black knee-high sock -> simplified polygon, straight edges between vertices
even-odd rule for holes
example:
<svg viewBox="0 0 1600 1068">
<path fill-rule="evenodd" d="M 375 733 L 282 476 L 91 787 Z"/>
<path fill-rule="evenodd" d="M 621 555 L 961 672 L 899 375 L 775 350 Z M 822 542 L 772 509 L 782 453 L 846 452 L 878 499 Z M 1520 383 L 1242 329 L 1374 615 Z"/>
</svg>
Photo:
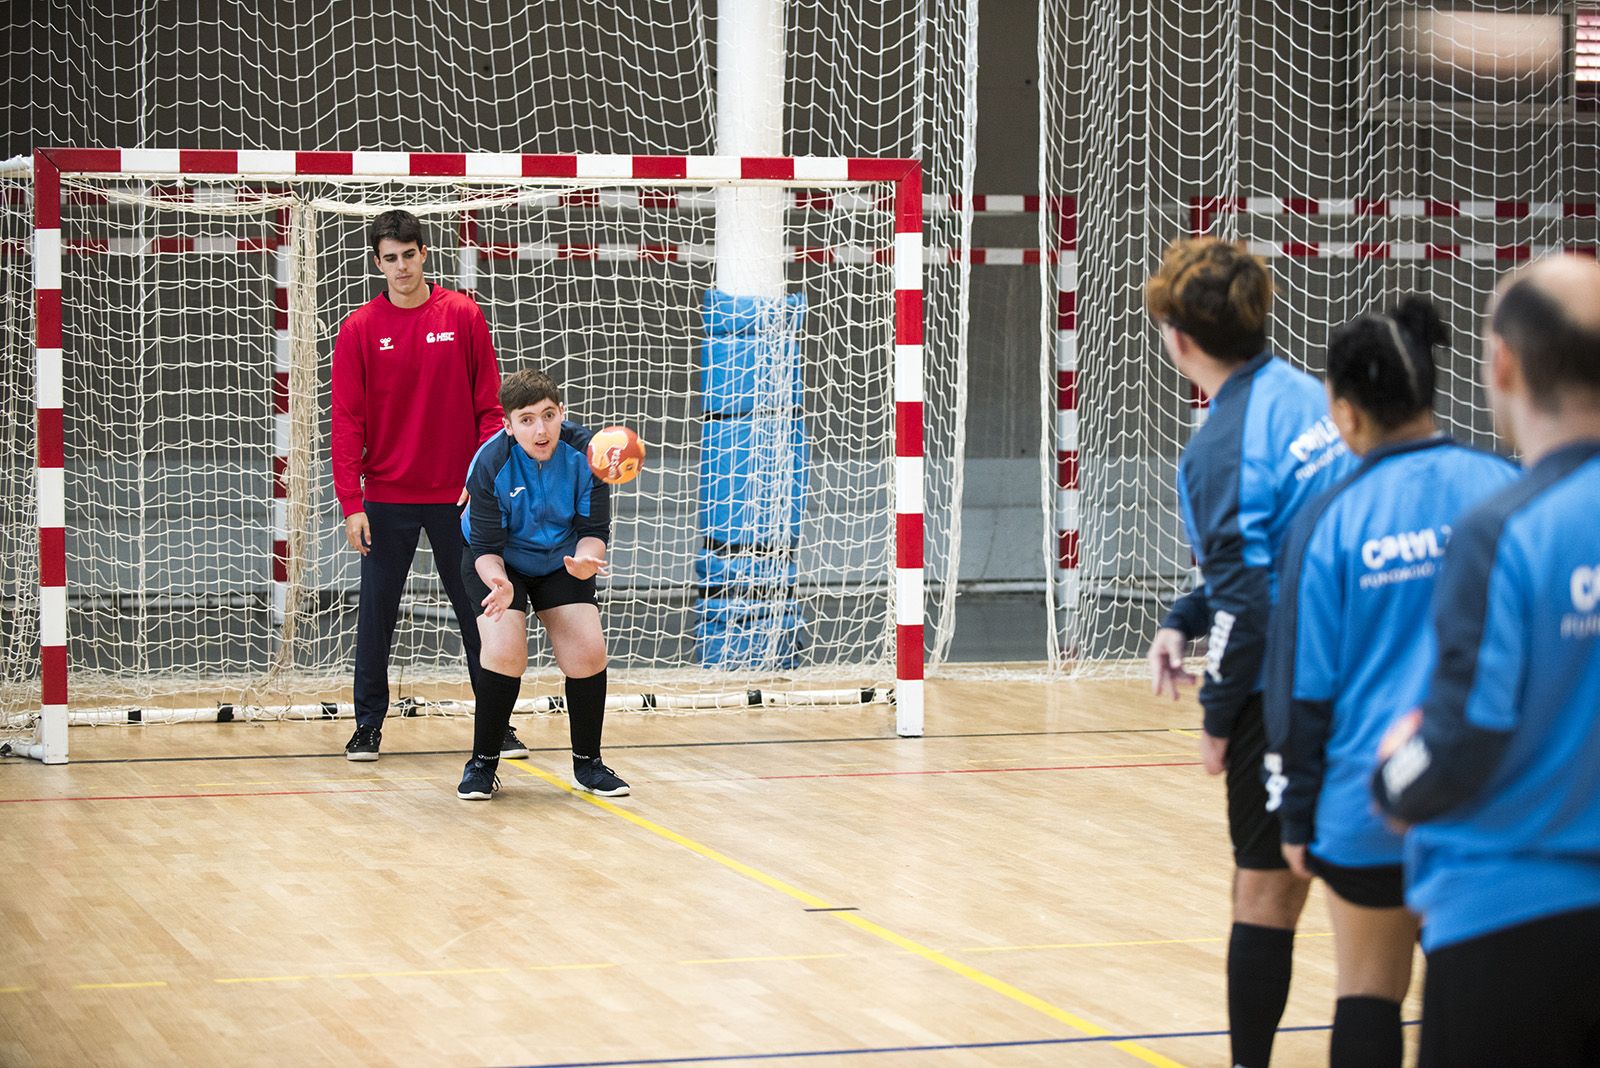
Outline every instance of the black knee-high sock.
<svg viewBox="0 0 1600 1068">
<path fill-rule="evenodd" d="M 1230 1030 L 1233 1065 L 1248 1068 L 1264 1068 L 1269 1062 L 1276 1030 L 1286 1003 L 1291 979 L 1294 931 L 1241 923 L 1232 926 L 1227 963 Z"/>
<path fill-rule="evenodd" d="M 591 758 L 600 756 L 607 687 L 607 672 L 603 668 L 598 674 L 585 678 L 565 678 L 565 686 L 573 755 Z"/>
<path fill-rule="evenodd" d="M 1330 1045 L 1330 1068 L 1400 1068 L 1403 1057 L 1403 1045 L 1400 1003 L 1383 998 L 1368 996 L 1348 996 L 1337 999 Z"/>
<path fill-rule="evenodd" d="M 483 667 L 479 673 L 476 695 L 473 756 L 488 759 L 498 759 L 501 745 L 510 722 L 511 715 L 520 692 L 521 678 L 503 675 Z"/>
</svg>

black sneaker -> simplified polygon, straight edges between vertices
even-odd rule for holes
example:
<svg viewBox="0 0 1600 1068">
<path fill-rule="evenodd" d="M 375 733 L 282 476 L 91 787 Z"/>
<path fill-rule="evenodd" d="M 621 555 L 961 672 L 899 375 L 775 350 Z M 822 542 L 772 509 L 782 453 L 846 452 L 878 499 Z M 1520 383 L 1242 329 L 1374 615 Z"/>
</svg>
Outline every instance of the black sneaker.
<svg viewBox="0 0 1600 1068">
<path fill-rule="evenodd" d="M 350 761 L 370 762 L 378 760 L 381 740 L 381 728 L 368 726 L 358 726 L 345 747 L 346 758 Z"/>
<path fill-rule="evenodd" d="M 629 785 L 619 777 L 608 767 L 604 765 L 600 757 L 581 757 L 574 754 L 574 783 L 578 788 L 591 793 L 604 796 L 624 796 L 630 793 Z"/>
<path fill-rule="evenodd" d="M 513 727 L 508 725 L 500 747 L 499 757 L 503 759 L 525 759 L 530 755 L 530 751 L 518 737 Z"/>
<path fill-rule="evenodd" d="M 499 787 L 499 780 L 496 774 L 498 761 L 475 756 L 466 763 L 462 780 L 457 790 L 457 797 L 464 800 L 488 800 Z"/>
</svg>

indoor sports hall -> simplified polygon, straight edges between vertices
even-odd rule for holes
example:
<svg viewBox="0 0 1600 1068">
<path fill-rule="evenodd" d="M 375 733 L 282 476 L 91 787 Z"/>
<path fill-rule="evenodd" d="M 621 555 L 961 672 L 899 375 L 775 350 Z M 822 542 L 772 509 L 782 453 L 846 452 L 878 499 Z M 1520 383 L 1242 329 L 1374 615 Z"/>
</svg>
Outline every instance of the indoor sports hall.
<svg viewBox="0 0 1600 1068">
<path fill-rule="evenodd" d="M 1269 347 L 1297 368 L 1319 372 L 1334 327 L 1415 291 L 1432 298 L 1454 338 L 1438 369 L 1437 423 L 1460 440 L 1502 452 L 1482 383 L 1482 314 L 1499 278 L 1527 260 L 1600 246 L 1600 3 L 1587 0 L 551 0 L 90 3 L 7 6 L 0 209 L 0 1063 L 8 1065 L 1000 1066 L 1232 1064 L 1226 974 L 1233 867 L 1223 781 L 1204 772 L 1196 695 L 1154 695 L 1146 653 L 1171 603 L 1201 580 L 1180 504 L 1178 459 L 1213 407 L 1167 358 L 1144 289 L 1176 238 L 1242 241 L 1273 279 Z M 593 587 L 607 652 L 604 759 L 632 792 L 593 794 L 569 773 L 569 691 L 544 629 L 532 625 L 512 726 L 528 753 L 500 759 L 492 801 L 468 804 L 455 785 L 476 746 L 467 653 L 430 535 L 421 540 L 392 629 L 381 759 L 348 750 L 365 564 L 336 481 L 335 347 L 348 316 L 386 291 L 370 228 L 395 207 L 421 221 L 424 277 L 481 308 L 500 373 L 548 371 L 574 424 L 632 429 L 645 450 L 637 477 L 610 486 L 606 569 Z M 1320 881 L 1301 917 L 1272 1064 L 1327 1064 L 1337 961 Z M 1401 1016 L 1411 1064 L 1421 1016 L 1421 950 Z M 422 454 L 447 448 L 444 425 L 422 417 L 405 429 Z"/>
</svg>

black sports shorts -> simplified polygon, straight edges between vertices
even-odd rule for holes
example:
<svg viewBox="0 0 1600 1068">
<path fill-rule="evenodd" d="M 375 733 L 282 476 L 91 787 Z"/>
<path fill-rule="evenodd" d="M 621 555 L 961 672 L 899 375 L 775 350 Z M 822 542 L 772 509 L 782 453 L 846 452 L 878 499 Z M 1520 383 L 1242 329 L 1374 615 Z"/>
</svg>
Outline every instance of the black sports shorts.
<svg viewBox="0 0 1600 1068">
<path fill-rule="evenodd" d="M 508 609 L 525 613 L 531 608 L 535 612 L 569 604 L 597 604 L 595 577 L 580 580 L 569 574 L 564 567 L 545 575 L 531 576 L 519 572 L 507 564 L 506 570 L 513 587 L 513 599 Z M 481 616 L 482 601 L 491 591 L 478 575 L 470 553 L 463 553 L 461 561 L 462 578 L 468 593 Z"/>
<path fill-rule="evenodd" d="M 1280 870 L 1288 868 L 1280 847 L 1280 824 L 1277 815 L 1266 810 L 1267 795 L 1263 779 L 1262 766 L 1267 747 L 1262 694 L 1256 693 L 1250 696 L 1239 713 L 1229 736 L 1225 759 L 1225 773 L 1229 829 L 1236 866 L 1242 869 L 1263 870 Z"/>
<path fill-rule="evenodd" d="M 1342 899 L 1354 905 L 1370 908 L 1395 908 L 1404 906 L 1404 888 L 1403 869 L 1401 865 L 1387 865 L 1359 867 L 1338 865 L 1318 857 L 1307 850 L 1306 857 L 1307 867 L 1325 882 L 1328 887 Z"/>
<path fill-rule="evenodd" d="M 1577 1068 L 1600 1063 L 1600 907 L 1542 918 L 1429 951 L 1418 1068 L 1498 1068 L 1509 1065 L 1538 1065 L 1542 1068 Z"/>
</svg>

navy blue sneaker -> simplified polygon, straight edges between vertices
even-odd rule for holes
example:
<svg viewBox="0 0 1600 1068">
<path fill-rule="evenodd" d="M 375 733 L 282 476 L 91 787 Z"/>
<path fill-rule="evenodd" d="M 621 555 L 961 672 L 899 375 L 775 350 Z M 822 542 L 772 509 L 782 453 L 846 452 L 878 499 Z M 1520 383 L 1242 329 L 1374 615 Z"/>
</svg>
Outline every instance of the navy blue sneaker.
<svg viewBox="0 0 1600 1068">
<path fill-rule="evenodd" d="M 488 800 L 499 787 L 499 780 L 496 774 L 498 761 L 475 756 L 466 763 L 462 780 L 457 790 L 457 797 L 464 800 Z"/>
<path fill-rule="evenodd" d="M 630 794 L 630 786 L 605 765 L 599 757 L 582 757 L 574 754 L 574 785 L 587 792 L 603 796 L 623 796 Z"/>
</svg>

